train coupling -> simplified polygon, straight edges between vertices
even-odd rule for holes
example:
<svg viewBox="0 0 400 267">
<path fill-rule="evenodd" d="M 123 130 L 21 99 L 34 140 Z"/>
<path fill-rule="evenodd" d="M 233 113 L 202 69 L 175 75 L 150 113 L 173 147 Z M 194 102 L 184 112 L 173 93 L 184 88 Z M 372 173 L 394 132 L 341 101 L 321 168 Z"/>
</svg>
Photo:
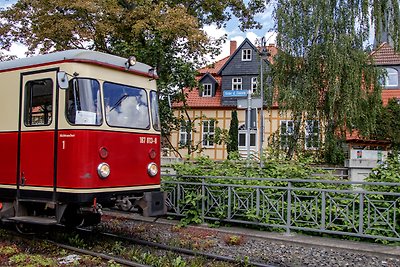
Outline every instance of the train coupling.
<svg viewBox="0 0 400 267">
<path fill-rule="evenodd" d="M 139 206 L 140 207 L 142 211 L 142 215 L 145 217 L 151 217 L 165 215 L 167 212 L 167 208 L 166 204 L 167 194 L 166 192 L 158 191 L 154 191 L 152 192 L 145 192 L 143 196 L 139 199 L 135 201 L 135 205 Z"/>
</svg>

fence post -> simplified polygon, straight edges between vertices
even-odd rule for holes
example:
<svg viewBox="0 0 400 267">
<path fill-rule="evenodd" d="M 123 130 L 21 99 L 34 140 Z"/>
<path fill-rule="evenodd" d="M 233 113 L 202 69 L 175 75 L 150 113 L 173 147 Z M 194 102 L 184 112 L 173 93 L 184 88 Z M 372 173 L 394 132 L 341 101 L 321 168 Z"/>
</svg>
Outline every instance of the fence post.
<svg viewBox="0 0 400 267">
<path fill-rule="evenodd" d="M 178 181 L 177 183 L 177 203 L 176 201 L 177 209 L 177 214 L 180 215 L 181 215 L 180 209 L 181 195 L 181 187 Z"/>
<path fill-rule="evenodd" d="M 260 213 L 260 189 L 257 185 L 256 192 L 256 213 L 257 219 L 259 222 L 258 218 Z"/>
<path fill-rule="evenodd" d="M 363 234 L 363 227 L 364 219 L 363 221 L 364 205 L 364 193 L 360 192 L 359 195 L 359 203 L 359 233 L 360 235 Z M 369 217 L 369 214 L 368 215 Z"/>
<path fill-rule="evenodd" d="M 324 191 L 321 192 L 322 197 L 321 214 L 321 230 L 325 230 L 326 224 L 325 225 L 326 217 L 326 192 Z"/>
<path fill-rule="evenodd" d="M 202 223 L 204 223 L 205 219 L 205 177 L 202 177 L 202 202 L 201 207 L 202 211 L 201 213 Z"/>
<path fill-rule="evenodd" d="M 290 235 L 291 217 L 291 186 L 292 186 L 291 182 L 288 182 L 287 195 L 287 212 L 286 229 L 286 235 Z"/>
<path fill-rule="evenodd" d="M 232 187 L 228 186 L 228 212 L 227 216 L 228 218 L 226 219 L 230 220 L 231 218 L 231 188 Z"/>
</svg>

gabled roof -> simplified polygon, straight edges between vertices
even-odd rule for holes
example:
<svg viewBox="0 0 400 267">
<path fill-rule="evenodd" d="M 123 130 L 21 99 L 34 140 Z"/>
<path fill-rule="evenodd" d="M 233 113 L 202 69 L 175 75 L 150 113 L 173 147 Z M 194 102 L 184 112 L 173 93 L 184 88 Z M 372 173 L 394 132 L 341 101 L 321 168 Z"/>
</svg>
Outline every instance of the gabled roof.
<svg viewBox="0 0 400 267">
<path fill-rule="evenodd" d="M 223 70 L 225 69 L 225 68 L 230 62 L 233 59 L 246 43 L 250 45 L 251 48 L 256 52 L 258 52 L 258 50 L 251 42 L 248 38 L 246 38 L 235 51 L 232 55 L 229 56 L 229 58 L 222 67 L 221 67 L 217 73 L 219 75 L 221 75 Z"/>
<path fill-rule="evenodd" d="M 214 83 L 219 83 L 215 77 L 213 76 L 208 72 L 202 76 L 199 80 L 200 83 L 204 78 L 209 77 L 213 80 L 216 82 Z"/>
<path fill-rule="evenodd" d="M 374 64 L 377 65 L 400 65 L 400 53 L 396 52 L 387 42 L 381 44 L 378 48 L 371 53 L 371 56 L 374 60 Z"/>
<path fill-rule="evenodd" d="M 202 68 L 197 71 L 199 75 L 195 78 L 200 81 L 206 77 L 211 77 L 215 80 L 218 85 L 215 92 L 215 96 L 211 97 L 202 97 L 199 93 L 198 88 L 192 88 L 194 90 L 184 89 L 184 93 L 188 95 L 186 99 L 188 107 L 193 108 L 202 108 L 206 109 L 217 108 L 221 109 L 232 108 L 232 106 L 222 106 L 221 102 L 222 98 L 222 92 L 220 87 L 222 78 L 221 73 L 222 70 L 229 62 L 241 49 L 245 43 L 248 43 L 254 50 L 258 52 L 258 49 L 246 38 L 236 50 L 230 55 L 214 63 Z M 269 65 L 271 58 L 277 54 L 277 48 L 273 45 L 268 45 L 267 49 L 270 55 L 266 61 Z M 183 102 L 173 103 L 173 108 L 183 107 Z"/>
</svg>

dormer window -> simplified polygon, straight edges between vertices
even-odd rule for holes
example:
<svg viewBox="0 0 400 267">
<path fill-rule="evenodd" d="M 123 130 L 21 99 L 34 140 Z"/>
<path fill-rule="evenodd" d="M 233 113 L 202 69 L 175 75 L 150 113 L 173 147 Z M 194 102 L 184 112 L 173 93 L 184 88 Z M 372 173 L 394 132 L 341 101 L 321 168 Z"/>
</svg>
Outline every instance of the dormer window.
<svg viewBox="0 0 400 267">
<path fill-rule="evenodd" d="M 399 85 L 398 81 L 399 77 L 398 72 L 396 69 L 392 68 L 385 68 L 386 72 L 386 73 L 382 80 L 381 79 L 381 83 L 385 88 L 392 87 L 396 87 Z"/>
<path fill-rule="evenodd" d="M 242 52 L 242 61 L 251 61 L 252 57 L 252 50 L 250 49 L 243 49 Z"/>
<path fill-rule="evenodd" d="M 212 84 L 208 83 L 204 84 L 203 83 L 203 87 L 202 96 L 205 97 L 211 97 L 212 95 Z"/>
<path fill-rule="evenodd" d="M 242 90 L 242 78 L 232 78 L 232 90 Z"/>
</svg>

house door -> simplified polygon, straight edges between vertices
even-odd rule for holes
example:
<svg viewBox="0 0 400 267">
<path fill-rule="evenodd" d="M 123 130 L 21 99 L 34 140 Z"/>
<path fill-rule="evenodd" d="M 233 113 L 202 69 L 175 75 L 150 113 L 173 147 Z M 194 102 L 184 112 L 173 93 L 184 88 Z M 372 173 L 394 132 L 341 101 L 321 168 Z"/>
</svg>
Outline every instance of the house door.
<svg viewBox="0 0 400 267">
<path fill-rule="evenodd" d="M 20 119 L 19 166 L 18 189 L 21 198 L 27 198 L 32 197 L 46 199 L 52 198 L 55 181 L 55 156 L 56 152 L 55 148 L 56 110 L 55 102 L 56 82 L 56 70 L 52 69 L 39 72 L 29 73 L 25 73 L 21 75 L 21 90 Z"/>
</svg>

